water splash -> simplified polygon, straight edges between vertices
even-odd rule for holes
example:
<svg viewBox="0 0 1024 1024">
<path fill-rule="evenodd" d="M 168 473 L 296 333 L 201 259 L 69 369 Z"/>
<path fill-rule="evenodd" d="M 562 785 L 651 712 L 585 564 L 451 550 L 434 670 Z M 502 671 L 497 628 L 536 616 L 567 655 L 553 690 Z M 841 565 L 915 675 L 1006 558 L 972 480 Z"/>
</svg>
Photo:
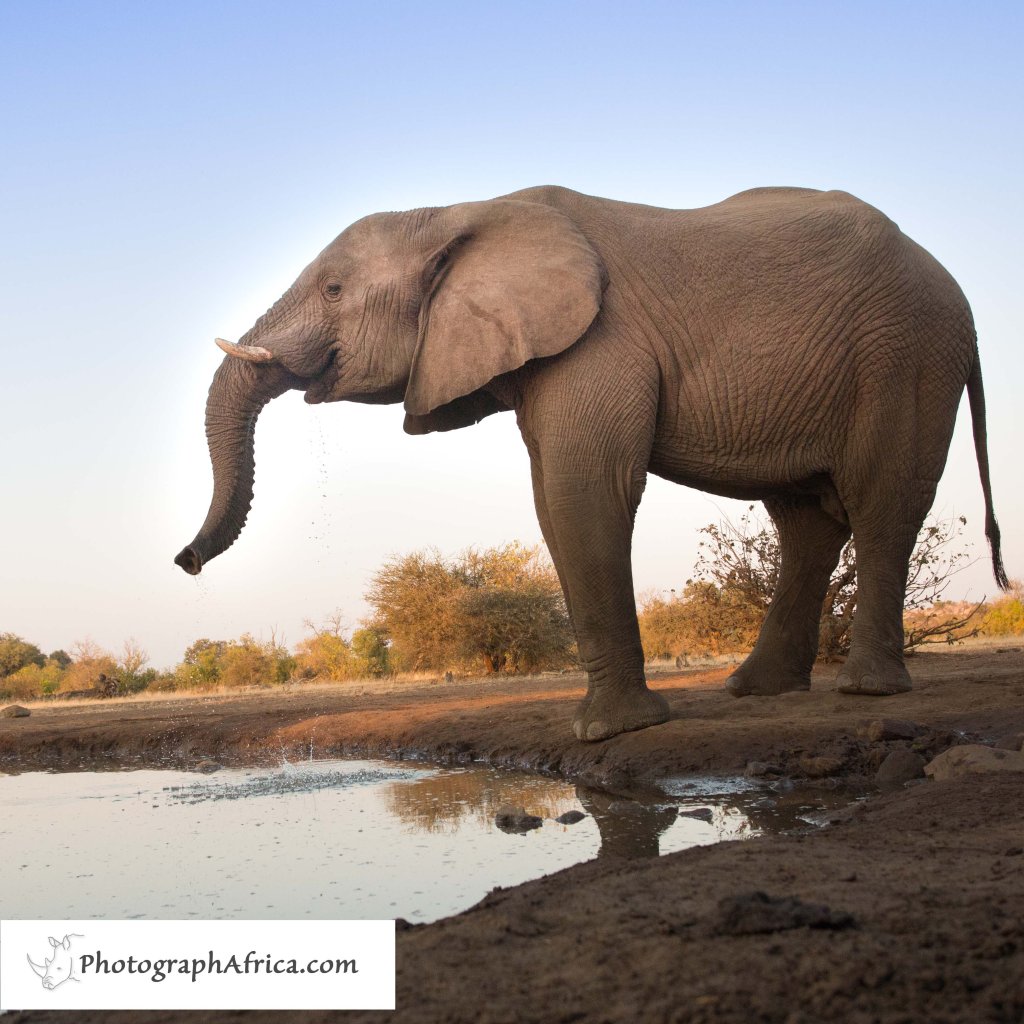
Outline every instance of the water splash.
<svg viewBox="0 0 1024 1024">
<path fill-rule="evenodd" d="M 210 801 L 231 800 L 298 793 L 312 793 L 320 790 L 344 788 L 393 781 L 412 779 L 423 773 L 405 769 L 325 769 L 305 763 L 286 763 L 279 770 L 251 774 L 240 780 L 236 778 L 220 782 L 214 781 L 162 788 L 168 802 L 192 804 Z"/>
</svg>

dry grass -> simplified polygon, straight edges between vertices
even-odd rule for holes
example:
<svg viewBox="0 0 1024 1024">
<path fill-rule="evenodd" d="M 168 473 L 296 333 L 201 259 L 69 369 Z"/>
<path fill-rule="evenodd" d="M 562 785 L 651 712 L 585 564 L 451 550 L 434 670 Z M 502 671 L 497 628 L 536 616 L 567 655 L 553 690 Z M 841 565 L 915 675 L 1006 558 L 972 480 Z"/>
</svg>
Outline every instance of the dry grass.
<svg viewBox="0 0 1024 1024">
<path fill-rule="evenodd" d="M 93 706 L 97 704 L 148 704 L 164 702 L 207 700 L 213 702 L 226 698 L 248 694 L 291 694 L 344 692 L 364 694 L 388 694 L 428 687 L 440 688 L 466 686 L 494 680 L 499 676 L 455 676 L 450 684 L 435 674 L 423 672 L 409 672 L 383 678 L 370 677 L 340 681 L 330 680 L 313 680 L 285 683 L 274 686 L 258 686 L 180 689 L 158 691 L 144 690 L 134 694 L 105 698 L 79 697 L 62 700 L 57 696 L 11 700 L 30 709 L 36 708 Z M 582 671 L 570 671 L 500 676 L 510 682 L 527 688 L 557 678 L 581 686 L 586 677 Z M 656 668 L 653 674 L 664 674 Z"/>
</svg>

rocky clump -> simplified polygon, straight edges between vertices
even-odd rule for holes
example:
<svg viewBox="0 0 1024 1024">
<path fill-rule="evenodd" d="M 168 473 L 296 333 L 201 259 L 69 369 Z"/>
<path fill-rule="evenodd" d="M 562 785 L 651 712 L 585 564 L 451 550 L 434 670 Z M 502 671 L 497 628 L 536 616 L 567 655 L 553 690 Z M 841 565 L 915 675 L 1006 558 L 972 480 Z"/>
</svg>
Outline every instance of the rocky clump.
<svg viewBox="0 0 1024 1024">
<path fill-rule="evenodd" d="M 495 817 L 495 824 L 501 831 L 511 834 L 522 834 L 542 826 L 543 818 L 530 814 L 522 807 L 505 806 L 499 809 Z"/>
<path fill-rule="evenodd" d="M 889 752 L 881 763 L 875 777 L 876 784 L 883 788 L 896 788 L 910 781 L 924 777 L 926 760 L 919 754 L 909 749 L 896 749 Z"/>
<path fill-rule="evenodd" d="M 857 730 L 859 736 L 871 742 L 880 742 L 896 740 L 913 740 L 925 732 L 924 728 L 912 721 L 899 719 L 878 719 L 860 723 Z"/>
<path fill-rule="evenodd" d="M 678 814 L 681 817 L 691 818 L 708 823 L 712 823 L 714 818 L 713 809 L 706 807 L 692 809 L 679 809 Z"/>
<path fill-rule="evenodd" d="M 587 815 L 576 809 L 565 812 L 554 819 L 557 823 L 565 825 L 573 825 L 585 819 Z"/>
<path fill-rule="evenodd" d="M 208 774 L 221 770 L 224 766 L 211 759 L 206 758 L 200 761 L 196 764 L 194 770 L 199 773 Z"/>
<path fill-rule="evenodd" d="M 967 744 L 953 747 L 936 757 L 924 767 L 925 774 L 937 781 L 941 781 L 969 774 L 989 772 L 1024 772 L 1024 752 L 993 748 L 978 744 Z"/>
<path fill-rule="evenodd" d="M 856 922 L 850 913 L 836 912 L 825 905 L 805 902 L 795 897 L 771 897 L 760 890 L 724 898 L 719 902 L 716 916 L 712 923 L 712 932 L 717 935 L 747 935 L 764 934 L 804 927 L 835 930 L 853 927 Z"/>
<path fill-rule="evenodd" d="M 29 717 L 31 713 L 26 707 L 14 704 L 4 707 L 0 712 L 0 717 L 9 718 L 16 718 Z"/>
</svg>

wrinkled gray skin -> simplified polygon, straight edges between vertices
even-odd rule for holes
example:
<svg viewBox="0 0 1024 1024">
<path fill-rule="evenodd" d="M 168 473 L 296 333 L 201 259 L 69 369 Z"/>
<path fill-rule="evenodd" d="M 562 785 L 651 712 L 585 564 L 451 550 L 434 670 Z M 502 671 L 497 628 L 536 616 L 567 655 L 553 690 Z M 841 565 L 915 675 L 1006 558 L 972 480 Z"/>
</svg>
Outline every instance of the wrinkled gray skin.
<svg viewBox="0 0 1024 1024">
<path fill-rule="evenodd" d="M 261 407 L 290 388 L 302 389 L 307 402 L 405 403 L 405 431 L 417 434 L 466 426 L 500 410 L 514 410 L 530 457 L 537 514 L 565 593 L 590 685 L 572 726 L 578 739 L 597 740 L 666 721 L 667 702 L 646 687 L 631 575 L 633 519 L 649 473 L 722 496 L 763 500 L 779 530 L 783 563 L 779 586 L 755 649 L 726 684 L 735 696 L 808 689 L 826 583 L 852 530 L 858 547 L 859 595 L 852 651 L 838 679 L 844 693 L 886 695 L 911 688 L 902 657 L 902 609 L 909 556 L 942 472 L 962 391 L 968 388 L 995 575 L 1005 585 L 988 476 L 984 400 L 975 333 L 967 301 L 946 271 L 880 212 L 845 193 L 781 188 L 753 189 L 701 210 L 668 210 L 607 200 L 543 186 L 485 202 L 370 216 L 344 230 L 240 341 L 215 374 L 207 405 L 207 432 L 216 485 L 210 511 L 196 538 L 174 560 L 190 574 L 230 546 L 241 531 L 253 496 L 253 428 Z"/>
</svg>

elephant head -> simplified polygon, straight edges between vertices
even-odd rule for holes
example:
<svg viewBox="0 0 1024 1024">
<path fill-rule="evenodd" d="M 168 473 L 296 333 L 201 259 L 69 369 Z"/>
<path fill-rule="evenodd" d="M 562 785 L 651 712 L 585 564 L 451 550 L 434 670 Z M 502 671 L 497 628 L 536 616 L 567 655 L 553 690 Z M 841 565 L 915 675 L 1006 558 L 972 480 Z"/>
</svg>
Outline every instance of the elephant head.
<svg viewBox="0 0 1024 1024">
<path fill-rule="evenodd" d="M 226 355 L 213 380 L 206 407 L 206 430 L 214 477 L 214 492 L 207 517 L 195 538 L 174 560 L 189 574 L 199 574 L 205 562 L 226 550 L 238 537 L 251 505 L 254 479 L 254 426 L 263 405 L 291 388 L 303 390 L 308 404 L 344 400 L 371 403 L 405 402 L 405 431 L 415 434 L 466 426 L 507 407 L 487 385 L 533 359 L 551 357 L 570 347 L 587 331 L 598 312 L 607 278 L 600 258 L 570 218 L 552 207 L 528 201 L 506 199 L 370 216 L 351 225 L 305 269 L 289 290 L 237 343 L 216 340 Z"/>
</svg>

